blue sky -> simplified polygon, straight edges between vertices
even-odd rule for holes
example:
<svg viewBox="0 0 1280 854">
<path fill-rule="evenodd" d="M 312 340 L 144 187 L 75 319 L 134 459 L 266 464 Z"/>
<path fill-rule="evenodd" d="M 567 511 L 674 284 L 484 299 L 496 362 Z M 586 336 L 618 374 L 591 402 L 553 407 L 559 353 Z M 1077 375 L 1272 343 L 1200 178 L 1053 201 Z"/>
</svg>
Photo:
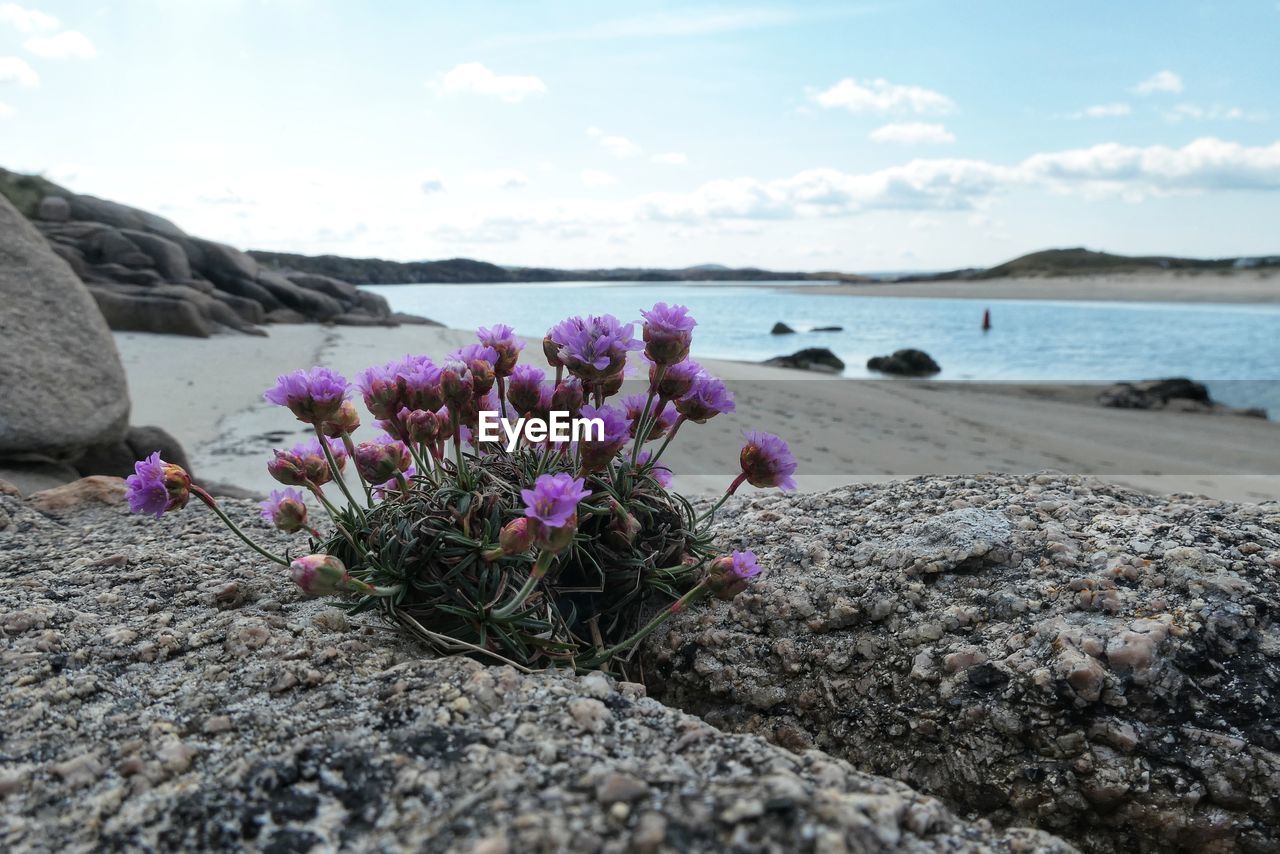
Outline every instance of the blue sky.
<svg viewBox="0 0 1280 854">
<path fill-rule="evenodd" d="M 552 2 L 444 3 L 313 0 L 25 0 L 0 3 L 0 166 L 43 173 L 71 188 L 161 212 L 192 232 L 247 247 L 412 259 L 469 256 L 507 264 L 671 266 L 709 262 L 790 269 L 899 270 L 988 264 L 1047 246 L 1082 245 L 1119 252 L 1219 255 L 1280 253 L 1280 4 L 1273 0 L 1222 2 L 929 2 L 754 4 Z"/>
</svg>

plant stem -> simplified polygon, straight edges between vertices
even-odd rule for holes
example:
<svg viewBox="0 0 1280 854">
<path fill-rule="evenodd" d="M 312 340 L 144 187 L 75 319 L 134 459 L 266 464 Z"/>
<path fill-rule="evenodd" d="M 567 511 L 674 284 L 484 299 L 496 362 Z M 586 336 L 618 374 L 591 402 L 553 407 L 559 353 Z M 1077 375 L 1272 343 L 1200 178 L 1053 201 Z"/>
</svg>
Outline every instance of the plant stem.
<svg viewBox="0 0 1280 854">
<path fill-rule="evenodd" d="M 346 431 L 341 431 L 341 439 L 349 457 L 353 465 L 355 465 L 356 457 L 354 444 L 350 434 Z M 356 472 L 365 494 L 367 506 L 371 509 L 373 505 L 372 494 L 370 486 L 365 480 L 363 475 L 360 471 L 358 465 L 356 465 Z M 335 479 L 339 476 L 335 473 Z"/>
<path fill-rule="evenodd" d="M 324 435 L 319 425 L 315 425 L 315 432 L 322 451 L 329 465 L 333 481 L 337 483 L 340 490 L 358 515 L 363 519 L 364 514 L 345 483 L 340 469 L 328 444 L 328 440 Z M 354 456 L 351 463 L 355 464 Z"/>
<path fill-rule="evenodd" d="M 616 654 L 640 642 L 671 617 L 710 592 L 709 586 L 704 582 L 697 585 L 669 607 L 658 614 L 647 624 L 629 638 L 597 654 L 581 665 L 585 668 L 596 667 Z"/>
<path fill-rule="evenodd" d="M 650 386 L 645 406 L 640 415 L 631 457 L 632 466 L 635 467 L 641 445 L 647 441 L 652 428 L 652 424 L 649 415 L 649 411 L 657 392 L 657 386 L 662 380 L 667 368 L 664 364 L 657 367 L 653 381 Z M 663 404 L 659 403 L 659 411 Z M 656 422 L 656 414 L 652 422 Z"/>
<path fill-rule="evenodd" d="M 255 551 L 269 560 L 286 567 L 290 565 L 288 561 L 264 549 L 247 536 L 226 514 L 217 504 L 214 498 L 203 489 L 193 484 L 189 489 L 204 503 L 243 541 Z"/>
<path fill-rule="evenodd" d="M 680 427 L 687 420 L 684 415 L 680 415 L 656 453 L 647 461 L 652 464 L 656 464 L 658 460 L 666 449 L 675 436 Z"/>
<path fill-rule="evenodd" d="M 695 524 L 701 523 L 704 519 L 714 518 L 714 514 L 720 509 L 729 497 L 735 493 L 737 489 L 747 479 L 747 475 L 744 471 L 737 476 L 726 491 L 716 503 L 704 513 L 697 518 Z"/>
<path fill-rule="evenodd" d="M 510 602 L 491 613 L 491 617 L 498 620 L 504 620 L 508 618 L 520 608 L 539 582 L 545 575 L 555 557 L 555 553 L 543 549 L 539 554 L 537 559 L 525 583 Z"/>
</svg>

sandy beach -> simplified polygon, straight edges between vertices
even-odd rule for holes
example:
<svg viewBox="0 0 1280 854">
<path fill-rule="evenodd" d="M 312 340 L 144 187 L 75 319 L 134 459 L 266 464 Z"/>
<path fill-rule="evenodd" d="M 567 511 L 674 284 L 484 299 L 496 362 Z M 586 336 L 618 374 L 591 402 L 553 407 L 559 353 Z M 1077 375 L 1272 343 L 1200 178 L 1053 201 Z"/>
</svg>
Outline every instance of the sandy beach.
<svg viewBox="0 0 1280 854">
<path fill-rule="evenodd" d="M 707 360 L 702 363 L 725 379 L 738 397 L 738 413 L 683 427 L 667 456 L 683 491 L 710 493 L 721 491 L 735 472 L 742 429 L 764 429 L 787 438 L 800 461 L 798 482 L 804 491 L 925 474 L 1027 473 L 1046 469 L 1092 475 L 1155 492 L 1186 492 L 1239 501 L 1280 500 L 1280 423 L 1236 416 L 1104 409 L 1088 402 L 1088 396 L 1030 385 L 850 380 L 742 363 Z M 261 392 L 284 371 L 322 363 L 350 377 L 363 368 L 412 351 L 438 357 L 473 338 L 470 331 L 415 327 L 345 328 L 303 325 L 272 327 L 268 338 L 222 335 L 206 340 L 132 333 L 114 334 L 129 376 L 135 424 L 162 424 L 184 443 L 198 477 L 266 493 L 273 485 L 264 468 L 271 448 L 296 443 L 310 435 L 306 427 L 261 399 Z"/>
<path fill-rule="evenodd" d="M 941 281 L 828 285 L 800 285 L 788 287 L 789 291 L 814 294 L 929 298 L 1208 303 L 1280 303 L 1280 274 L 1272 270 L 1190 273 L 1140 273 L 1080 276 L 993 279 L 977 281 L 945 280 Z"/>
</svg>

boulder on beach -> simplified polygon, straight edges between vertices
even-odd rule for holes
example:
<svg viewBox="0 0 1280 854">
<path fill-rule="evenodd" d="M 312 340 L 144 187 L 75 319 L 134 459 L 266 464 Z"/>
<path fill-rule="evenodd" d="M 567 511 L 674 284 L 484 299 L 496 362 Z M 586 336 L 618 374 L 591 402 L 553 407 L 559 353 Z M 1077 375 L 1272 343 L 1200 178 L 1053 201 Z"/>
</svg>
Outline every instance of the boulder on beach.
<svg viewBox="0 0 1280 854">
<path fill-rule="evenodd" d="M 1091 851 L 1274 851 L 1280 846 L 1280 621 L 1280 507 L 1177 496 L 1157 497 L 1080 477 L 1042 473 L 1030 476 L 930 477 L 788 497 L 765 495 L 732 499 L 718 536 L 726 547 L 754 549 L 767 572 L 737 599 L 684 613 L 646 642 L 641 659 L 653 695 L 727 730 L 762 735 L 794 751 L 821 750 L 939 797 L 961 812 L 985 816 L 996 825 L 1033 824 Z"/>
<path fill-rule="evenodd" d="M 1212 412 L 1267 418 L 1267 410 L 1259 408 L 1232 408 L 1214 401 L 1205 385 L 1186 378 L 1168 378 L 1135 382 L 1123 382 L 1114 384 L 1102 390 L 1097 398 L 1101 405 L 1111 408 L 1173 410 L 1185 412 Z"/>
<path fill-rule="evenodd" d="M 766 365 L 831 373 L 838 373 L 844 370 L 846 364 L 827 348 L 806 348 L 789 355 L 774 357 L 764 361 Z"/>
<path fill-rule="evenodd" d="M 109 329 L 87 288 L 33 226 L 4 197 L 0 196 L 0 447 L 0 458 L 66 461 L 82 453 L 88 446 L 121 440 L 127 427 L 130 405 L 125 375 Z"/>
<path fill-rule="evenodd" d="M 19 175 L 0 169 L 0 195 L 22 202 L 21 209 L 81 281 L 92 286 L 104 317 L 112 329 L 168 333 L 204 337 L 224 329 L 261 334 L 256 325 L 281 317 L 325 322 L 343 318 L 350 324 L 397 325 L 386 300 L 333 277 L 266 268 L 237 248 L 191 236 L 167 219 L 114 202 L 72 193 L 39 177 Z M 168 289 L 163 293 L 140 293 L 138 289 Z"/>
<path fill-rule="evenodd" d="M 867 361 L 866 366 L 869 370 L 895 375 L 916 377 L 934 375 L 942 369 L 926 352 L 915 349 L 901 349 L 888 356 L 873 357 Z"/>
<path fill-rule="evenodd" d="M 797 331 L 785 323 L 780 321 L 775 323 L 771 330 L 771 334 L 776 335 L 789 334 L 793 334 Z"/>
<path fill-rule="evenodd" d="M 173 463 L 192 473 L 191 466 L 184 449 L 179 441 L 164 429 L 154 426 L 138 426 L 130 428 L 123 439 L 118 442 L 91 447 L 74 462 L 75 468 L 83 475 L 98 475 L 126 477 L 134 472 L 134 463 L 158 451 L 166 462 Z"/>
<path fill-rule="evenodd" d="M 7 663 L 0 712 L 6 722 L 0 780 L 5 845 L 12 850 L 192 850 L 669 851 L 1068 852 L 1073 849 L 1046 833 L 960 818 L 936 799 L 817 751 L 793 753 L 754 735 L 731 735 L 648 697 L 642 685 L 565 671 L 528 674 L 459 657 L 432 659 L 407 636 L 299 592 L 283 571 L 248 552 L 198 506 L 157 521 L 130 516 L 116 491 L 103 484 L 78 485 L 35 506 L 0 491 L 0 656 Z M 250 502 L 230 500 L 224 509 L 259 542 L 277 552 L 299 543 L 270 528 Z"/>
</svg>

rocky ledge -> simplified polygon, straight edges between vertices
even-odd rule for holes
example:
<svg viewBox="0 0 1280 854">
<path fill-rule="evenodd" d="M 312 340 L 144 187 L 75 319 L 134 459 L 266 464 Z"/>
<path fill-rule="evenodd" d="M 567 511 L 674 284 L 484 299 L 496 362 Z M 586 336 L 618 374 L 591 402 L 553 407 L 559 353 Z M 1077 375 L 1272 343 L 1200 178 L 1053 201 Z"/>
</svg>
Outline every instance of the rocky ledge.
<svg viewBox="0 0 1280 854">
<path fill-rule="evenodd" d="M 1093 851 L 1276 851 L 1280 843 L 1280 504 L 1239 505 L 1187 496 L 1155 497 L 1075 477 L 1045 474 L 1030 477 L 926 478 L 791 497 L 736 498 L 723 512 L 722 546 L 754 549 L 768 571 L 738 599 L 687 614 L 651 639 L 643 655 L 650 694 L 727 730 L 762 735 L 805 756 L 816 748 L 945 800 L 953 809 L 1004 824 L 1033 824 Z"/>
<path fill-rule="evenodd" d="M 901 783 L 874 777 L 817 750 L 789 751 L 750 734 L 728 734 L 645 696 L 645 688 L 595 675 L 527 674 L 462 659 L 431 660 L 397 633 L 366 618 L 351 619 L 328 603 L 304 599 L 278 569 L 248 555 L 198 506 L 160 520 L 129 516 L 120 504 L 119 482 L 100 478 L 92 490 L 74 486 L 24 502 L 0 489 L 0 715 L 0 846 L 6 850 L 253 850 L 610 851 L 1067 851 L 1071 848 L 1038 830 L 994 830 L 985 820 L 966 820 Z M 236 519 L 273 548 L 286 548 L 248 503 L 227 502 Z"/>
<path fill-rule="evenodd" d="M 191 236 L 165 218 L 122 204 L 72 192 L 37 176 L 22 175 L 0 169 L 0 194 L 37 227 L 51 248 L 88 288 L 111 329 L 177 334 L 204 337 L 223 329 L 259 334 L 261 324 L 313 321 L 350 325 L 390 325 L 432 322 L 421 318 L 391 312 L 384 298 L 328 276 L 262 267 L 252 256 L 227 245 Z"/>
</svg>

